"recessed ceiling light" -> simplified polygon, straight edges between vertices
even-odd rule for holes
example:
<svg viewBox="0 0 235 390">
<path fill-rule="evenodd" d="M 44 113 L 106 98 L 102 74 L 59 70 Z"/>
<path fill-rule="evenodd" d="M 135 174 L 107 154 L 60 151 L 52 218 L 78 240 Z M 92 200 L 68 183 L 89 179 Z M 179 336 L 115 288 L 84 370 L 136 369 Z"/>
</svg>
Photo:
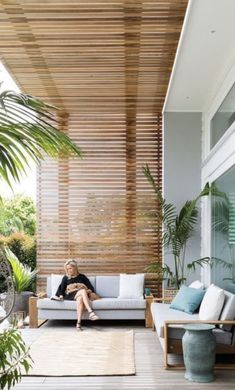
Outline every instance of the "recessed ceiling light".
<svg viewBox="0 0 235 390">
<path fill-rule="evenodd" d="M 187 96 L 186 95 L 186 99 L 189 99 L 191 97 Z"/>
<path fill-rule="evenodd" d="M 210 32 L 212 34 L 213 34 L 217 31 L 212 29 Z"/>
</svg>

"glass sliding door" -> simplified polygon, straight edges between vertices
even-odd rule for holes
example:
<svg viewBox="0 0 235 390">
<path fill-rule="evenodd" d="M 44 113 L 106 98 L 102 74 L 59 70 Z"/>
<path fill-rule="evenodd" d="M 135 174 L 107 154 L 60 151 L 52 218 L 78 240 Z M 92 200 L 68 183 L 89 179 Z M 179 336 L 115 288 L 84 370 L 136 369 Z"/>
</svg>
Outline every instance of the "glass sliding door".
<svg viewBox="0 0 235 390">
<path fill-rule="evenodd" d="M 212 197 L 211 208 L 212 206 L 211 215 L 212 220 L 211 223 L 212 228 L 211 245 L 211 254 L 215 259 L 212 271 L 212 282 L 221 287 L 235 293 L 235 165 L 213 182 L 216 193 Z"/>
</svg>

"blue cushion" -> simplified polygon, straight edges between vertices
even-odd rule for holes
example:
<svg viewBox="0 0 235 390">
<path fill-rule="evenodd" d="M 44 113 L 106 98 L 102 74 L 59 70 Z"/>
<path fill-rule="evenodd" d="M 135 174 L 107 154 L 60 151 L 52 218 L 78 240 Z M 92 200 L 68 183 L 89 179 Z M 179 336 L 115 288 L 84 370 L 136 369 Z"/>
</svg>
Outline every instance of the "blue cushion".
<svg viewBox="0 0 235 390">
<path fill-rule="evenodd" d="M 184 285 L 183 285 L 173 300 L 170 306 L 170 308 L 177 310 L 183 311 L 189 314 L 193 314 L 196 311 L 200 304 L 203 298 L 205 291 L 204 291 L 200 289 L 191 288 Z"/>
</svg>

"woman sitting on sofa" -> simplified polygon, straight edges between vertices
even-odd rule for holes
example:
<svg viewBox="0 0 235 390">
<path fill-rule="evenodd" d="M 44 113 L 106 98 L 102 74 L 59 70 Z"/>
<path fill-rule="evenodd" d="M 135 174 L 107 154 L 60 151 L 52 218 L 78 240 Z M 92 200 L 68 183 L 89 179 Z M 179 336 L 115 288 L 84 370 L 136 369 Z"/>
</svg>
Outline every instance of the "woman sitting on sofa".
<svg viewBox="0 0 235 390">
<path fill-rule="evenodd" d="M 77 262 L 74 260 L 69 260 L 65 263 L 64 267 L 66 274 L 63 278 L 57 290 L 56 295 L 59 300 L 76 300 L 77 304 L 77 320 L 76 329 L 81 331 L 81 321 L 84 309 L 85 306 L 89 314 L 89 319 L 93 321 L 98 320 L 99 318 L 92 309 L 90 305 L 90 300 L 94 300 L 99 298 L 95 293 L 92 285 L 87 277 L 83 274 L 79 273 L 78 268 Z"/>
</svg>

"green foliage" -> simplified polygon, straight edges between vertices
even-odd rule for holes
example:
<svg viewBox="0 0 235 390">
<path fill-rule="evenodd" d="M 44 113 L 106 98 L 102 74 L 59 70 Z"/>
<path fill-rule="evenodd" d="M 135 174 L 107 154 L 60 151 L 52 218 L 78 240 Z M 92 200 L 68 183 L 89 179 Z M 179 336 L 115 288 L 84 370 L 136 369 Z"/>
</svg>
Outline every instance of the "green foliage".
<svg viewBox="0 0 235 390">
<path fill-rule="evenodd" d="M 162 238 L 163 245 L 168 248 L 173 256 L 174 262 L 174 272 L 167 265 L 159 266 L 155 263 L 149 265 L 146 269 L 150 272 L 156 272 L 156 271 L 162 275 L 163 279 L 167 279 L 168 284 L 179 288 L 181 284 L 185 282 L 189 272 L 194 271 L 197 266 L 202 266 L 211 261 L 209 257 L 205 257 L 194 261 L 189 264 L 185 264 L 185 252 L 188 241 L 193 235 L 198 215 L 197 203 L 201 197 L 209 195 L 210 191 L 209 184 L 206 184 L 204 188 L 198 196 L 194 199 L 186 202 L 177 214 L 176 207 L 172 204 L 166 202 L 157 186 L 155 181 L 147 164 L 143 169 L 143 173 L 153 188 L 156 195 L 159 207 L 155 214 L 158 220 L 164 227 Z"/>
<path fill-rule="evenodd" d="M 16 292 L 19 293 L 28 289 L 35 277 L 38 271 L 36 270 L 31 270 L 31 268 L 26 265 L 23 265 L 9 248 L 5 248 L 6 257 L 11 265 L 15 287 Z"/>
<path fill-rule="evenodd" d="M 12 388 L 15 384 L 21 381 L 22 374 L 27 373 L 32 365 L 32 359 L 30 356 L 29 349 L 26 345 L 19 331 L 15 328 L 11 328 L 3 331 L 0 335 L 0 389 L 2 390 L 7 388 L 8 390 Z"/>
<path fill-rule="evenodd" d="M 26 174 L 26 167 L 30 166 L 30 162 L 34 161 L 37 163 L 44 158 L 44 152 L 49 156 L 54 158 L 58 157 L 81 156 L 81 150 L 62 132 L 56 128 L 60 126 L 54 113 L 56 108 L 43 102 L 39 99 L 28 95 L 11 91 L 3 91 L 0 95 L 0 176 L 12 187 L 11 183 L 12 179 L 15 181 L 20 181 L 20 177 L 22 173 Z"/>
<path fill-rule="evenodd" d="M 32 199 L 28 197 L 19 194 L 9 199 L 2 199 L 2 202 L 0 204 L 0 234 L 7 236 L 14 232 L 23 232 L 29 235 L 35 235 L 36 225 L 36 210 L 35 205 Z"/>
<path fill-rule="evenodd" d="M 9 247 L 10 250 L 14 253 L 21 263 L 28 266 L 33 269 L 36 267 L 36 240 L 34 236 L 29 236 L 23 233 L 14 233 L 7 237 L 1 236 L 0 237 L 0 245 Z"/>
</svg>

